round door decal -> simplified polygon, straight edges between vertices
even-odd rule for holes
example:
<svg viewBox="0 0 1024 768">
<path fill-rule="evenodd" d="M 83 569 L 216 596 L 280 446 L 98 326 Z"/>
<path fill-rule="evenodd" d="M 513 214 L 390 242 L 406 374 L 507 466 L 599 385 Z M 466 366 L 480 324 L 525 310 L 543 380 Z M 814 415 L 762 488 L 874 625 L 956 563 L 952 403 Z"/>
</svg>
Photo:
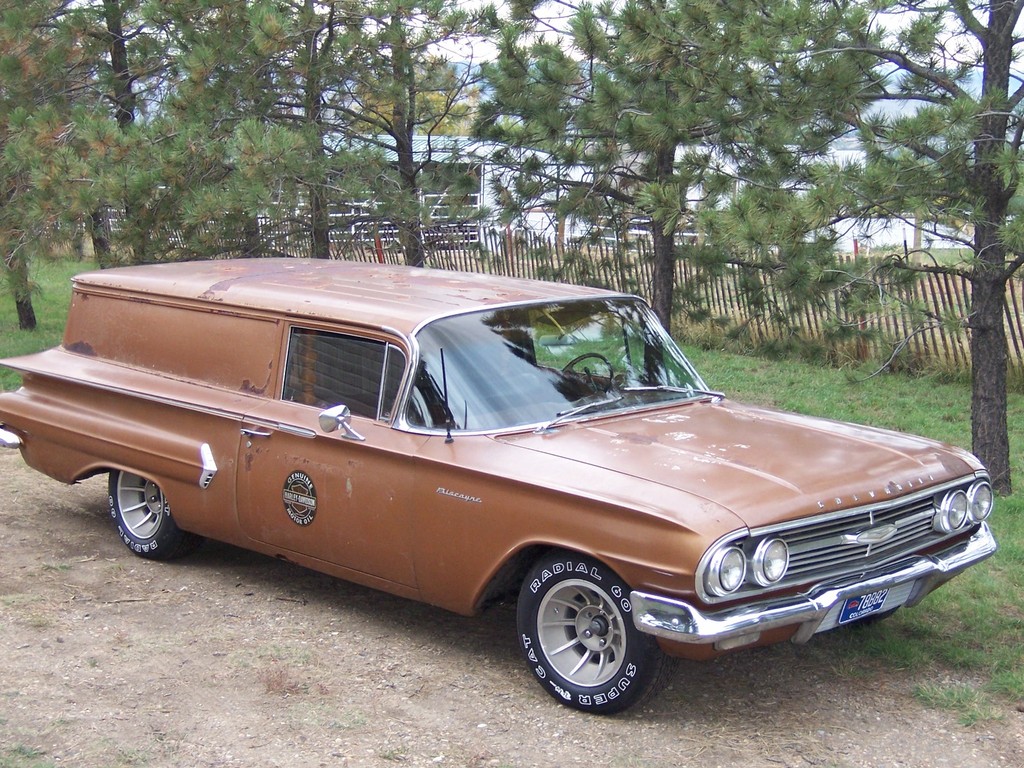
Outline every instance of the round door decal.
<svg viewBox="0 0 1024 768">
<path fill-rule="evenodd" d="M 304 527 L 311 524 L 315 516 L 317 503 L 316 490 L 312 479 L 302 471 L 294 471 L 286 479 L 283 491 L 283 499 L 286 512 L 293 522 Z"/>
</svg>

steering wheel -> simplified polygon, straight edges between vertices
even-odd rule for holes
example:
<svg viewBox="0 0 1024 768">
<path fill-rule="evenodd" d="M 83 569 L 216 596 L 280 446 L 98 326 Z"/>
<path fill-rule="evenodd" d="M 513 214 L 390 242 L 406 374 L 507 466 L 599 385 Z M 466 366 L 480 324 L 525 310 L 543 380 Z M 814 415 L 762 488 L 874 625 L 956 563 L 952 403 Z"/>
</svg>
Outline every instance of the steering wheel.
<svg viewBox="0 0 1024 768">
<path fill-rule="evenodd" d="M 607 367 L 608 371 L 607 377 L 610 383 L 614 378 L 614 368 L 608 359 L 602 354 L 595 352 L 587 352 L 577 356 L 564 365 L 562 369 L 563 374 L 581 375 L 575 368 L 578 364 L 589 359 L 595 359 L 600 361 Z M 589 384 L 596 390 L 600 388 L 594 382 L 592 373 L 586 368 L 582 371 L 586 376 Z"/>
</svg>

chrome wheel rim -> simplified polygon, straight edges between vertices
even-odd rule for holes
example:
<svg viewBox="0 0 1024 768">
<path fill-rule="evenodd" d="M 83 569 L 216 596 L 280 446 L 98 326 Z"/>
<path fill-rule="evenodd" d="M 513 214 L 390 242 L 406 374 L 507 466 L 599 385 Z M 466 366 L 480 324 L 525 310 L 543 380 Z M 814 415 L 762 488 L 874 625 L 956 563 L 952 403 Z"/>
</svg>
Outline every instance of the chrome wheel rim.
<svg viewBox="0 0 1024 768">
<path fill-rule="evenodd" d="M 151 539 L 159 529 L 166 504 L 163 493 L 157 484 L 140 476 L 122 472 L 119 477 L 117 485 L 117 504 L 123 524 L 132 535 L 141 540 Z"/>
<path fill-rule="evenodd" d="M 557 673 L 572 684 L 582 687 L 600 686 L 616 675 L 624 660 L 626 638 L 622 615 L 615 603 L 603 590 L 589 582 L 580 580 L 569 580 L 550 591 L 542 600 L 538 613 L 538 634 L 540 645 L 545 657 Z"/>
</svg>

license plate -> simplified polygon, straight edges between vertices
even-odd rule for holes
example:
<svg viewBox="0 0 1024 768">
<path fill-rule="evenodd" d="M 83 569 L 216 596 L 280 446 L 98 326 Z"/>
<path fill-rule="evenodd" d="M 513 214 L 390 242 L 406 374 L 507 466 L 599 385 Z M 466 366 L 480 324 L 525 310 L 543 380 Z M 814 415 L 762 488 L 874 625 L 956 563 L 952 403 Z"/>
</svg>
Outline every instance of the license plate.
<svg viewBox="0 0 1024 768">
<path fill-rule="evenodd" d="M 843 605 L 839 618 L 838 623 L 844 624 L 859 620 L 881 610 L 889 591 L 885 589 L 860 596 L 848 598 Z"/>
</svg>

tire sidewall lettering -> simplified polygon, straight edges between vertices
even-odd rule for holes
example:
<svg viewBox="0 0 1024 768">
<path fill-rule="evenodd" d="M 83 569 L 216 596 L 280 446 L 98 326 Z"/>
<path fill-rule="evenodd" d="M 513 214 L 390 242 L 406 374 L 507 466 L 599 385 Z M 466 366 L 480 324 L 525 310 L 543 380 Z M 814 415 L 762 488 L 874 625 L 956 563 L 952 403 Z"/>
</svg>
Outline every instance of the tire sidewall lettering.
<svg viewBox="0 0 1024 768">
<path fill-rule="evenodd" d="M 531 672 L 553 698 L 562 703 L 581 710 L 595 712 L 617 712 L 627 707 L 647 690 L 650 676 L 647 672 L 651 651 L 632 624 L 632 606 L 629 598 L 630 590 L 615 573 L 599 562 L 586 558 L 556 557 L 537 564 L 524 582 L 520 599 L 520 645 Z M 536 612 L 546 595 L 564 583 L 574 580 L 588 582 L 604 593 L 628 626 L 629 640 L 621 668 L 616 676 L 595 687 L 580 686 L 559 674 L 547 658 L 538 635 Z"/>
<path fill-rule="evenodd" d="M 111 470 L 108 480 L 108 509 L 117 537 L 135 556 L 155 560 L 168 560 L 184 555 L 196 548 L 202 540 L 198 535 L 184 531 L 178 527 L 172 513 L 171 501 L 155 481 L 125 470 Z M 129 524 L 130 520 L 146 521 L 145 526 L 141 525 L 136 528 L 147 536 L 139 537 Z M 143 494 L 141 500 L 149 507 L 140 514 L 138 503 L 140 490 Z M 127 518 L 122 505 L 129 505 L 130 512 Z M 158 495 L 160 499 L 159 507 L 154 508 L 154 502 Z M 140 489 L 140 482 L 145 483 L 145 490 Z"/>
<path fill-rule="evenodd" d="M 125 545 L 131 550 L 137 554 L 146 554 L 156 552 L 160 546 L 158 541 L 143 542 L 136 539 L 119 524 L 118 529 L 119 536 Z"/>
<path fill-rule="evenodd" d="M 625 693 L 632 683 L 632 678 L 636 675 L 637 669 L 634 664 L 629 664 L 626 673 L 612 684 L 605 692 L 590 694 L 578 694 L 575 698 L 578 704 L 585 706 L 601 705 L 609 701 L 613 701 Z M 546 681 L 559 697 L 570 703 L 574 700 L 574 695 L 562 686 L 548 679 L 547 671 L 543 665 L 538 664 L 534 669 L 535 675 L 541 680 Z"/>
<path fill-rule="evenodd" d="M 157 529 L 151 539 L 142 539 L 137 537 L 129 531 L 120 514 L 114 496 L 108 493 L 108 507 L 111 517 L 115 522 L 119 536 L 127 547 L 137 554 L 148 554 L 156 551 L 160 548 L 159 536 L 163 526 Z M 170 517 L 170 505 L 165 499 L 161 507 L 160 520 Z"/>
<path fill-rule="evenodd" d="M 589 578 L 598 583 L 602 583 L 604 579 L 597 566 L 589 566 L 585 563 L 569 559 L 552 564 L 550 568 L 544 569 L 541 574 L 530 582 L 530 591 L 535 594 L 552 578 L 566 576 L 576 576 Z M 623 591 L 617 584 L 612 589 L 613 593 L 616 598 L 620 597 Z"/>
<path fill-rule="evenodd" d="M 577 575 L 593 579 L 598 583 L 604 582 L 604 578 L 596 566 L 588 566 L 584 563 L 577 561 L 568 560 L 555 563 L 530 582 L 529 590 L 535 595 L 550 579 L 566 575 L 570 576 Z M 620 608 L 626 615 L 631 615 L 632 607 L 626 590 L 618 584 L 613 584 L 608 591 L 618 602 Z"/>
</svg>

